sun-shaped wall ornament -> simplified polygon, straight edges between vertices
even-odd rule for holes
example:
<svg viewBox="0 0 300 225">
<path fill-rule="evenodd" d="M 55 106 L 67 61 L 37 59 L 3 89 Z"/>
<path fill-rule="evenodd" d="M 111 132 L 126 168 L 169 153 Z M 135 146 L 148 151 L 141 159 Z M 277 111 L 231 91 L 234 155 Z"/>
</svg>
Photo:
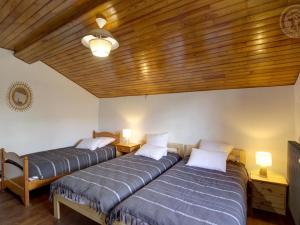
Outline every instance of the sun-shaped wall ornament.
<svg viewBox="0 0 300 225">
<path fill-rule="evenodd" d="M 32 103 L 32 93 L 31 89 L 26 83 L 22 82 L 14 82 L 9 88 L 7 97 L 8 99 L 8 103 L 11 109 L 22 112 L 27 110 L 31 107 Z"/>
<path fill-rule="evenodd" d="M 284 9 L 282 13 L 281 14 L 280 21 L 280 25 L 282 30 L 288 37 L 293 38 L 300 38 L 300 4 L 295 4 L 297 5 L 292 5 Z"/>
</svg>

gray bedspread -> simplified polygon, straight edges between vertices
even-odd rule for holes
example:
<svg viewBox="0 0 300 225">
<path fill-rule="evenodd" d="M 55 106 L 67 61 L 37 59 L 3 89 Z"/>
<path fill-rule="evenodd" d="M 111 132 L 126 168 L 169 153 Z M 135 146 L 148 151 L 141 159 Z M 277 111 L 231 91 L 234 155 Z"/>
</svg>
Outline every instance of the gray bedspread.
<svg viewBox="0 0 300 225">
<path fill-rule="evenodd" d="M 69 147 L 46 151 L 39 152 L 27 155 L 29 160 L 29 178 L 36 177 L 40 179 L 46 179 L 52 177 L 70 173 L 99 163 L 114 158 L 116 154 L 115 146 L 111 145 L 104 146 L 93 151 L 86 149 L 78 149 L 74 147 Z"/>
<path fill-rule="evenodd" d="M 136 156 L 133 154 L 129 154 L 76 172 L 70 175 L 64 177 L 51 184 L 51 198 L 54 193 L 60 194 L 79 203 L 83 200 L 88 200 L 89 205 L 98 212 L 107 215 L 117 204 L 154 179 L 176 163 L 177 163 L 180 158 L 177 154 L 168 153 L 168 155 L 159 160 L 148 158 L 141 156 Z"/>
<path fill-rule="evenodd" d="M 182 160 L 168 171 L 124 201 L 113 210 L 110 216 L 110 225 L 114 221 L 121 221 L 127 225 L 218 225 L 246 225 L 247 210 L 246 199 L 246 191 L 248 176 L 245 168 L 241 164 L 230 162 L 227 163 L 227 173 L 193 167 L 185 166 L 186 160 Z"/>
</svg>

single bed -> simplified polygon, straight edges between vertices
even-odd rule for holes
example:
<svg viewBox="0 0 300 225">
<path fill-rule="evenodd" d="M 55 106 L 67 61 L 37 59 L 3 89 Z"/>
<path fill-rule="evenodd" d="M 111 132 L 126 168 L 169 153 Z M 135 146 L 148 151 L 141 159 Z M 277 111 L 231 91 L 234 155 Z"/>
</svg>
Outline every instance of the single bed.
<svg viewBox="0 0 300 225">
<path fill-rule="evenodd" d="M 64 204 L 82 214 L 101 224 L 106 224 L 106 219 L 112 209 L 119 203 L 157 177 L 166 171 L 180 160 L 179 154 L 173 153 L 169 153 L 158 161 L 150 158 L 135 155 L 132 153 L 114 159 L 85 169 L 64 177 L 51 184 L 51 196 L 54 202 L 54 214 L 56 218 L 60 219 L 60 212 L 59 205 Z M 172 146 L 182 151 L 183 146 L 178 144 L 172 144 Z"/>
<path fill-rule="evenodd" d="M 115 143 L 119 142 L 119 135 L 108 132 L 97 132 L 93 131 L 93 138 L 102 137 L 111 137 L 115 138 L 115 142 L 106 146 L 97 149 L 93 151 L 86 149 L 79 149 L 74 146 L 46 151 L 39 152 L 19 157 L 16 153 L 2 151 L 2 173 L 4 182 L 1 182 L 3 190 L 6 187 L 21 197 L 25 206 L 29 206 L 29 192 L 32 190 L 51 183 L 57 179 L 73 172 L 99 163 L 114 158 L 116 155 Z"/>
<path fill-rule="evenodd" d="M 226 173 L 194 167 L 186 166 L 187 158 L 180 162 L 146 186 L 132 195 L 121 203 L 111 212 L 108 224 L 137 225 L 182 225 L 186 224 L 191 225 L 246 225 L 247 211 L 246 193 L 248 177 L 247 172 L 243 164 L 239 162 L 228 161 Z M 235 150 L 233 158 L 240 153 Z"/>
</svg>

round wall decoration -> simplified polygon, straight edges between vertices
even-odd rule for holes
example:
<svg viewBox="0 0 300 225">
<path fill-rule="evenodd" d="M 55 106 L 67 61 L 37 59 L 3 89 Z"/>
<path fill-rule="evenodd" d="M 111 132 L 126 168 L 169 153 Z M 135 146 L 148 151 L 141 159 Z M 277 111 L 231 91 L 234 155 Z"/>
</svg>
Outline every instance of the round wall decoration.
<svg viewBox="0 0 300 225">
<path fill-rule="evenodd" d="M 297 5 L 292 5 L 286 8 L 282 13 L 280 19 L 280 25 L 282 30 L 288 37 L 293 38 L 300 38 L 300 6 L 299 4 Z"/>
<path fill-rule="evenodd" d="M 18 111 L 24 111 L 30 108 L 32 103 L 32 92 L 30 88 L 26 83 L 22 82 L 14 82 L 10 87 L 8 91 L 8 101 L 9 105 L 13 110 Z"/>
</svg>

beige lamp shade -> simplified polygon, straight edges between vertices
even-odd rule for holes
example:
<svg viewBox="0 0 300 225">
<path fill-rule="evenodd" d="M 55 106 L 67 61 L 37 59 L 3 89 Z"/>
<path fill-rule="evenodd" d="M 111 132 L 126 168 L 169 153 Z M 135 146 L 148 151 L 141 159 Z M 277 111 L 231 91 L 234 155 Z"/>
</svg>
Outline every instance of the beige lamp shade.
<svg viewBox="0 0 300 225">
<path fill-rule="evenodd" d="M 99 57 L 107 57 L 110 53 L 112 46 L 111 42 L 108 41 L 104 39 L 98 38 L 96 38 L 89 41 L 91 51 L 94 56 Z"/>
<path fill-rule="evenodd" d="M 129 139 L 131 136 L 131 129 L 123 129 L 123 133 L 122 131 L 123 135 L 123 136 L 126 140 L 130 140 Z"/>
<path fill-rule="evenodd" d="M 268 167 L 272 166 L 272 154 L 269 152 L 256 152 L 256 164 L 261 166 L 262 167 Z"/>
</svg>

